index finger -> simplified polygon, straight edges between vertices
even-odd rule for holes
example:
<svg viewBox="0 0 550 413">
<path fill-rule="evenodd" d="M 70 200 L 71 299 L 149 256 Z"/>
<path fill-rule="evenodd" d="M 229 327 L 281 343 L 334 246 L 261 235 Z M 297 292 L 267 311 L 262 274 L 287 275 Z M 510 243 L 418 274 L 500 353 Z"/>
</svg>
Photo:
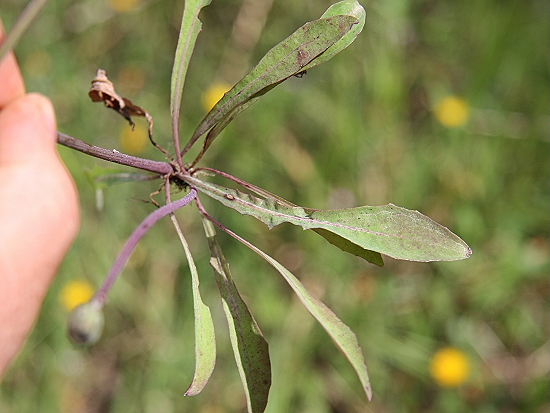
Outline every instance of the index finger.
<svg viewBox="0 0 550 413">
<path fill-rule="evenodd" d="M 2 85 L 0 88 L 0 111 L 12 101 L 25 94 L 25 88 L 23 79 L 17 62 L 13 52 L 10 51 L 0 62 L 0 77 Z M 0 41 L 4 36 L 4 28 L 0 19 Z"/>
</svg>

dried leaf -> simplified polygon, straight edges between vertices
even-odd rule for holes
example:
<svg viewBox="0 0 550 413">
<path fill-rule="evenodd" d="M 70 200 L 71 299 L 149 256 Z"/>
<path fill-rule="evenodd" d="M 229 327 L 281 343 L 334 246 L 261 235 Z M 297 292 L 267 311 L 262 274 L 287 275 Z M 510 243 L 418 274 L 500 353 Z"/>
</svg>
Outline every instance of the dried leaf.
<svg viewBox="0 0 550 413">
<path fill-rule="evenodd" d="M 152 117 L 142 108 L 133 104 L 129 99 L 124 98 L 117 94 L 114 88 L 114 85 L 108 78 L 105 70 L 98 69 L 96 76 L 93 80 L 89 93 L 90 98 L 95 102 L 104 102 L 105 106 L 114 110 L 124 117 L 134 129 L 135 124 L 131 118 L 131 116 L 138 116 L 145 117 L 149 124 L 149 129 L 152 130 L 153 121 Z"/>
</svg>

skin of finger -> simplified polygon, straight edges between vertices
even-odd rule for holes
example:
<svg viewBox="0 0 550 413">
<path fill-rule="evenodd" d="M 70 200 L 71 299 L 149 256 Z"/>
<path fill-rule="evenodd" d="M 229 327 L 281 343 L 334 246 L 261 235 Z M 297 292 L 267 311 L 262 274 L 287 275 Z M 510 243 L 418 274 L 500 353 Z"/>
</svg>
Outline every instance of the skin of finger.
<svg viewBox="0 0 550 413">
<path fill-rule="evenodd" d="M 0 94 L 0 111 L 11 102 L 25 93 L 25 88 L 22 76 L 14 54 L 10 51 L 0 62 L 0 77 L 1 81 Z M 0 19 L 0 39 L 2 39 L 4 31 L 2 23 Z"/>
<path fill-rule="evenodd" d="M 54 160 L 60 162 L 56 149 L 56 131 L 55 114 L 51 102 L 44 96 L 37 94 L 28 94 L 14 100 L 1 114 L 0 122 L 0 132 L 2 136 L 0 140 L 0 167 L 15 166 L 35 167 L 45 162 Z"/>
<path fill-rule="evenodd" d="M 77 193 L 73 182 L 55 150 L 56 134 L 55 120 L 50 102 L 44 97 L 36 94 L 19 97 L 0 112 L 0 224 L 0 320 L 0 376 L 21 347 L 33 326 L 48 288 L 65 254 L 78 231 L 79 209 Z"/>
</svg>

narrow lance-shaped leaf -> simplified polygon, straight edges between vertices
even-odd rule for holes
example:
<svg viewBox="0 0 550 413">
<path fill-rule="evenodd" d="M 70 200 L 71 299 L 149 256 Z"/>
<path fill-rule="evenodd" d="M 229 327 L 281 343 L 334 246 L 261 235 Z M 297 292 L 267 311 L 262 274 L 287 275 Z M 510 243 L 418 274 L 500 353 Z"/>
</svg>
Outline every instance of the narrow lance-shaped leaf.
<svg viewBox="0 0 550 413">
<path fill-rule="evenodd" d="M 363 353 L 356 336 L 354 332 L 336 316 L 336 314 L 321 301 L 310 293 L 293 274 L 273 258 L 256 248 L 253 249 L 274 267 L 285 279 L 297 295 L 306 308 L 321 325 L 329 335 L 340 350 L 348 360 L 357 373 L 369 402 L 372 398 L 372 390 Z"/>
<path fill-rule="evenodd" d="M 335 43 L 351 30 L 352 26 L 358 23 L 358 19 L 352 16 L 341 15 L 324 18 L 307 23 L 301 27 L 283 41 L 274 47 L 263 57 L 255 68 L 232 88 L 212 109 L 199 125 L 183 151 L 185 153 L 194 143 L 200 137 L 216 124 L 226 115 L 264 89 L 300 72 L 305 66 Z"/>
<path fill-rule="evenodd" d="M 348 15 L 353 16 L 358 19 L 358 24 L 354 25 L 349 32 L 345 34 L 342 38 L 332 45 L 324 52 L 303 68 L 303 70 L 308 70 L 325 62 L 331 59 L 351 44 L 356 38 L 362 30 L 364 26 L 366 18 L 366 13 L 363 7 L 355 0 L 345 0 L 334 4 L 320 17 L 325 18 L 338 15 Z"/>
<path fill-rule="evenodd" d="M 216 231 L 212 223 L 204 217 L 203 222 L 211 253 L 211 258 L 210 262 L 216 274 L 216 277 L 229 327 L 230 337 L 233 350 L 241 379 L 246 394 L 248 413 L 260 413 L 264 411 L 267 404 L 268 396 L 271 383 L 271 369 L 268 346 L 253 316 L 242 299 L 231 276 L 229 265 L 217 241 Z"/>
<path fill-rule="evenodd" d="M 313 229 L 314 232 L 322 236 L 329 242 L 344 251 L 357 256 L 366 260 L 369 262 L 379 266 L 383 266 L 384 262 L 380 253 L 368 250 L 338 235 L 326 230 L 320 229 Z M 296 207 L 298 206 L 276 195 L 254 185 L 233 176 L 224 172 L 218 171 L 208 168 L 200 168 L 208 171 L 213 172 L 235 182 L 248 190 L 252 193 L 264 199 L 272 198 L 289 207 Z"/>
<path fill-rule="evenodd" d="M 226 228 L 224 228 L 225 231 L 238 240 L 257 253 L 275 268 L 285 279 L 306 308 L 321 325 L 329 335 L 340 350 L 345 356 L 355 370 L 362 384 L 369 401 L 372 397 L 372 391 L 368 375 L 366 363 L 355 333 L 345 324 L 321 301 L 310 293 L 296 277 L 282 265 L 277 261 L 252 244 Z"/>
<path fill-rule="evenodd" d="M 195 372 L 193 380 L 191 384 L 185 393 L 185 396 L 193 396 L 199 394 L 205 387 L 214 369 L 216 357 L 216 347 L 214 326 L 210 310 L 203 302 L 200 294 L 198 273 L 187 242 L 174 215 L 170 215 L 175 227 L 186 255 L 191 273 L 195 323 Z"/>
<path fill-rule="evenodd" d="M 236 107 L 230 112 L 225 115 L 215 126 L 211 128 L 206 137 L 204 141 L 203 147 L 193 162 L 192 166 L 196 165 L 214 140 L 232 120 L 236 117 L 242 112 L 255 103 L 266 93 L 278 84 L 278 83 L 263 89 L 252 97 L 247 101 L 241 105 Z"/>
<path fill-rule="evenodd" d="M 170 106 L 173 134 L 177 151 L 179 153 L 179 121 L 181 100 L 186 76 L 189 63 L 198 35 L 202 29 L 202 24 L 198 17 L 200 10 L 210 4 L 212 0 L 185 0 L 185 4 L 179 36 L 174 61 L 171 80 L 171 85 Z"/>
<path fill-rule="evenodd" d="M 290 207 L 273 198 L 262 199 L 236 190 L 227 188 L 189 176 L 181 176 L 184 180 L 202 192 L 245 215 L 253 215 L 271 228 L 284 222 L 289 222 L 307 229 L 324 229 L 340 236 L 365 249 L 378 252 L 397 259 L 417 261 L 450 261 L 468 258 L 472 250 L 457 236 L 450 231 L 419 212 L 405 209 L 391 204 L 383 206 L 366 206 L 355 208 L 324 211 L 299 207 Z"/>
</svg>

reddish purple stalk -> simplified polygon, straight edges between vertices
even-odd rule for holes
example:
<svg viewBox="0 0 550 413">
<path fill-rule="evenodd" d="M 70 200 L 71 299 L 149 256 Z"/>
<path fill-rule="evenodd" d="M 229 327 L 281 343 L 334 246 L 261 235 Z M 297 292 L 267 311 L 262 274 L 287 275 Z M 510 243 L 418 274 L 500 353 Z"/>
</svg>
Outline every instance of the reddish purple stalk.
<svg viewBox="0 0 550 413">
<path fill-rule="evenodd" d="M 174 169 L 170 163 L 146 159 L 124 154 L 118 151 L 110 150 L 95 146 L 60 132 L 58 132 L 57 142 L 62 145 L 92 156 L 97 158 L 116 163 L 129 166 L 143 170 L 157 173 L 161 175 L 167 175 L 173 173 Z"/>
<path fill-rule="evenodd" d="M 105 302 L 107 294 L 121 272 L 137 244 L 153 225 L 162 218 L 174 212 L 178 209 L 189 204 L 192 200 L 196 198 L 197 192 L 193 187 L 190 192 L 185 197 L 161 207 L 149 214 L 134 231 L 127 241 L 119 255 L 113 264 L 103 284 L 94 297 L 93 301 L 97 302 L 102 306 Z"/>
</svg>

